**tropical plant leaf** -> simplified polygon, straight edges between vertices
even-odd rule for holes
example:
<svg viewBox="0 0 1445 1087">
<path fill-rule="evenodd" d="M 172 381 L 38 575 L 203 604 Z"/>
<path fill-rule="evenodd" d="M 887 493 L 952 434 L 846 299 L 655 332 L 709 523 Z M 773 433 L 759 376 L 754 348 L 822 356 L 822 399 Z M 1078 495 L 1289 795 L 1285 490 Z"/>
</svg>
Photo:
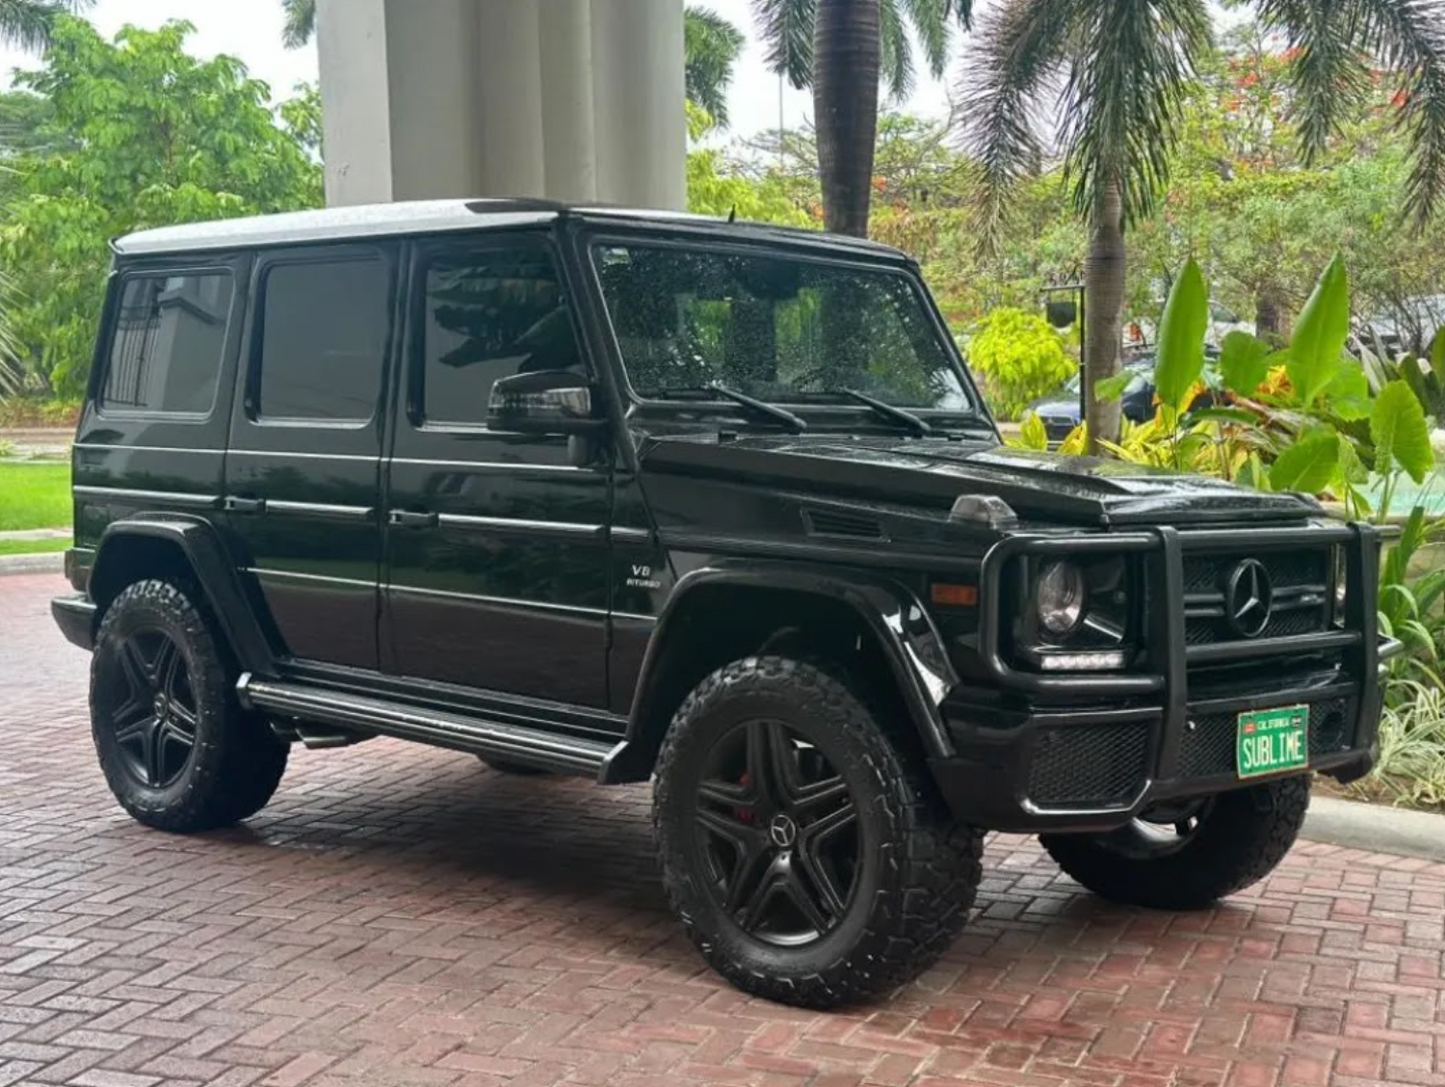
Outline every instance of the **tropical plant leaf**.
<svg viewBox="0 0 1445 1087">
<path fill-rule="evenodd" d="M 1430 361 L 1431 369 L 1438 381 L 1445 383 L 1445 326 L 1437 331 L 1430 349 Z"/>
<path fill-rule="evenodd" d="M 1308 408 L 1328 386 L 1341 366 L 1344 348 L 1349 335 L 1350 313 L 1350 297 L 1348 277 L 1343 257 L 1337 254 L 1319 280 L 1297 322 L 1289 349 L 1287 370 L 1294 392 L 1295 402 Z"/>
<path fill-rule="evenodd" d="M 1350 421 L 1366 419 L 1371 413 L 1369 381 L 1362 366 L 1358 366 L 1347 360 L 1342 363 L 1339 370 L 1326 388 L 1325 401 L 1331 411 L 1341 420 Z"/>
<path fill-rule="evenodd" d="M 1031 450 L 1046 450 L 1048 446 L 1047 432 L 1044 424 L 1038 413 L 1028 412 L 1021 422 L 1018 447 Z"/>
<path fill-rule="evenodd" d="M 1112 401 L 1120 399 L 1134 379 L 1136 375 L 1126 370 L 1097 382 L 1095 386 L 1095 396 L 1102 401 Z"/>
<path fill-rule="evenodd" d="M 1251 425 L 1258 423 L 1258 416 L 1246 409 L 1229 407 L 1208 407 L 1187 413 L 1183 419 L 1183 425 L 1188 426 L 1203 422 L 1214 422 Z"/>
<path fill-rule="evenodd" d="M 1087 424 L 1082 423 L 1070 432 L 1060 445 L 1058 451 L 1061 455 L 1070 456 L 1084 456 L 1088 450 L 1088 435 Z"/>
<path fill-rule="evenodd" d="M 1416 396 L 1404 381 L 1395 381 L 1388 384 L 1377 397 L 1370 420 L 1370 430 L 1375 449 L 1375 470 L 1384 474 L 1398 467 L 1406 472 L 1417 484 L 1422 483 L 1434 466 L 1434 456 L 1424 412 Z"/>
<path fill-rule="evenodd" d="M 1159 328 L 1155 381 L 1158 395 L 1163 404 L 1182 412 L 1193 389 L 1203 373 L 1205 344 L 1209 321 L 1209 295 L 1202 271 L 1196 261 L 1191 258 L 1173 284 Z"/>
<path fill-rule="evenodd" d="M 1237 330 L 1228 334 L 1222 342 L 1219 364 L 1220 374 L 1227 389 L 1244 396 L 1253 396 L 1268 375 L 1270 357 L 1273 351 L 1266 342 L 1246 332 Z"/>
<path fill-rule="evenodd" d="M 1315 494 L 1324 491 L 1335 477 L 1340 463 L 1340 437 L 1332 427 L 1321 427 L 1302 435 L 1279 455 L 1269 473 L 1271 488 L 1277 491 L 1293 491 Z"/>
</svg>

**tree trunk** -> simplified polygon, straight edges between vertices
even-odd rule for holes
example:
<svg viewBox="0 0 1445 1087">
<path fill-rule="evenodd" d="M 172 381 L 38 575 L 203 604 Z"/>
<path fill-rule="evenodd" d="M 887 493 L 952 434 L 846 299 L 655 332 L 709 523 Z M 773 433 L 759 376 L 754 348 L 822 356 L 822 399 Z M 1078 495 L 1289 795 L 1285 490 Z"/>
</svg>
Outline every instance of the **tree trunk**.
<svg viewBox="0 0 1445 1087">
<path fill-rule="evenodd" d="M 818 0 L 815 28 L 813 71 L 813 92 L 820 175 L 826 229 L 864 238 L 867 234 L 876 137 L 881 54 L 880 0 Z"/>
<path fill-rule="evenodd" d="M 1095 207 L 1085 277 L 1087 327 L 1085 345 L 1086 418 L 1089 430 L 1090 452 L 1098 452 L 1100 440 L 1117 441 L 1120 434 L 1120 403 L 1118 399 L 1100 401 L 1095 394 L 1098 383 L 1119 373 L 1123 307 L 1126 283 L 1126 253 L 1123 228 L 1122 200 L 1118 182 L 1107 182 Z"/>
<path fill-rule="evenodd" d="M 1285 325 L 1284 300 L 1280 291 L 1275 286 L 1266 286 L 1260 288 L 1256 296 L 1256 337 L 1276 345 L 1283 343 L 1287 332 Z"/>
</svg>

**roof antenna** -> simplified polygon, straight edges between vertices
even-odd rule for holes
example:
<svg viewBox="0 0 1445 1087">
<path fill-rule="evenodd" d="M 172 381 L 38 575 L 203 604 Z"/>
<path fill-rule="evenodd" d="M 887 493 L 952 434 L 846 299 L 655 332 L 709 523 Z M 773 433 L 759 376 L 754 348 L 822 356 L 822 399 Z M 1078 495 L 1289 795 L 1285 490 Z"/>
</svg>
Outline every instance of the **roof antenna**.
<svg viewBox="0 0 1445 1087">
<path fill-rule="evenodd" d="M 729 214 L 727 221 L 730 225 L 735 223 L 737 211 L 735 203 Z"/>
</svg>

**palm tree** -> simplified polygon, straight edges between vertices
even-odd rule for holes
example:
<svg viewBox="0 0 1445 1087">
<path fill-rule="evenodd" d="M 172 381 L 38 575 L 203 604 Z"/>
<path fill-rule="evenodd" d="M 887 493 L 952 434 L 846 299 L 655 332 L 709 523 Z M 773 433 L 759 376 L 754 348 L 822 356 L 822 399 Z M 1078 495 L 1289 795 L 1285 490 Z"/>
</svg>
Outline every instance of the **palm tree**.
<svg viewBox="0 0 1445 1087">
<path fill-rule="evenodd" d="M 315 33 L 316 21 L 316 0 L 282 0 L 284 21 L 282 34 L 285 47 L 289 49 L 301 48 L 310 42 Z"/>
<path fill-rule="evenodd" d="M 94 0 L 0 0 L 0 43 L 29 52 L 42 52 L 48 47 L 56 20 L 66 14 L 89 8 Z"/>
<path fill-rule="evenodd" d="M 828 230 L 862 236 L 867 234 L 880 84 L 885 78 L 890 95 L 906 98 L 914 82 L 914 64 L 909 37 L 910 26 L 920 42 L 930 74 L 937 78 L 944 73 L 954 26 L 969 27 L 974 0 L 753 0 L 757 21 L 769 49 L 768 63 L 799 89 L 812 86 L 825 221 Z"/>
<path fill-rule="evenodd" d="M 734 25 L 707 7 L 687 7 L 685 14 L 685 85 L 687 99 L 705 110 L 719 127 L 726 128 L 728 124 L 727 94 L 731 83 L 734 67 L 746 40 L 744 34 Z"/>
<path fill-rule="evenodd" d="M 1085 350 L 1090 442 L 1118 438 L 1119 404 L 1096 397 L 1097 384 L 1118 372 L 1121 315 L 1125 286 L 1125 230 L 1151 213 L 1168 180 L 1170 156 L 1179 131 L 1183 98 L 1212 39 L 1208 0 L 1003 0 L 985 23 L 980 51 L 962 81 L 965 148 L 977 159 L 981 175 L 980 236 L 987 245 L 999 234 L 1014 186 L 1046 158 L 1035 105 L 1043 92 L 1058 88 L 1058 137 L 1075 206 L 1092 230 L 1084 285 L 1090 322 Z M 1445 186 L 1445 17 L 1438 0 L 1254 0 L 1266 28 L 1288 43 L 1294 81 L 1299 91 L 1300 135 L 1306 162 L 1313 161 L 1371 82 L 1366 58 L 1373 57 L 1405 81 L 1398 121 L 1411 140 L 1414 164 L 1403 203 L 1416 220 L 1430 217 Z"/>
</svg>

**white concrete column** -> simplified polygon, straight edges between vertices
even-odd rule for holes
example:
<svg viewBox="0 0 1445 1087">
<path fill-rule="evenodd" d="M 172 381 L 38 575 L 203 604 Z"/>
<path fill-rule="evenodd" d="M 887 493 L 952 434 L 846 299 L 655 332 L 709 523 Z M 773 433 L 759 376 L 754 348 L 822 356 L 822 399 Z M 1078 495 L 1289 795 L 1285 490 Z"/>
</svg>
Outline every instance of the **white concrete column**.
<svg viewBox="0 0 1445 1087">
<path fill-rule="evenodd" d="M 478 46 L 474 62 L 478 80 L 479 123 L 476 137 L 480 144 L 480 191 L 489 196 L 544 197 L 547 192 L 546 183 L 542 96 L 542 73 L 538 0 L 477 0 Z"/>
<path fill-rule="evenodd" d="M 597 156 L 597 194 L 600 201 L 676 210 L 686 207 L 685 167 L 686 145 L 684 98 L 684 21 L 682 0 L 592 0 L 593 86 Z"/>
<path fill-rule="evenodd" d="M 391 144 L 389 119 L 390 99 L 385 14 L 388 0 L 318 0 L 317 35 L 323 118 L 326 194 L 329 205 L 350 205 L 393 200 Z"/>
<path fill-rule="evenodd" d="M 591 0 L 539 0 L 543 131 L 547 197 L 570 202 L 589 202 L 597 200 L 591 25 Z"/>
<path fill-rule="evenodd" d="M 388 115 L 393 200 L 406 200 L 469 196 L 479 193 L 480 153 L 478 131 L 480 110 L 477 73 L 478 11 L 472 0 L 386 0 L 386 67 L 375 75 L 385 80 L 389 92 Z"/>
</svg>

